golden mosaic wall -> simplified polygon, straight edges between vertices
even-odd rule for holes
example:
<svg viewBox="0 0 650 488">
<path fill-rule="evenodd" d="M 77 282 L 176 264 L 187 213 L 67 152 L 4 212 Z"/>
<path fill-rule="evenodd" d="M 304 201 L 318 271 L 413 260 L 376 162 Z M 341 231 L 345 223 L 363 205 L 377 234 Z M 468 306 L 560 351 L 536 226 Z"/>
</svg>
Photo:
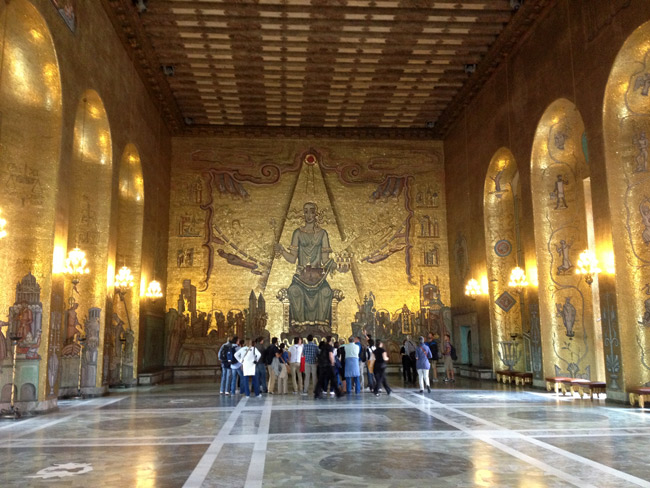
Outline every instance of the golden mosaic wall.
<svg viewBox="0 0 650 488">
<path fill-rule="evenodd" d="M 395 312 L 406 304 L 411 310 L 419 309 L 420 280 L 440 284 L 442 302 L 449 303 L 448 268 L 442 146 L 437 142 L 412 142 L 317 140 L 227 140 L 215 138 L 179 138 L 174 140 L 173 153 L 167 292 L 167 308 L 176 308 L 183 279 L 189 279 L 198 289 L 197 308 L 205 312 L 218 310 L 225 314 L 246 308 L 251 290 L 264 295 L 269 316 L 267 330 L 278 336 L 282 322 L 282 307 L 275 294 L 290 284 L 296 266 L 274 256 L 274 242 L 289 247 L 293 230 L 302 224 L 302 206 L 308 201 L 315 201 L 321 213 L 321 226 L 328 231 L 334 253 L 349 252 L 354 254 L 352 270 L 347 273 L 336 273 L 328 280 L 332 288 L 341 289 L 346 297 L 339 305 L 340 334 L 345 334 L 366 293 L 374 292 L 377 307 Z M 313 155 L 317 164 L 305 164 L 306 155 Z"/>
<path fill-rule="evenodd" d="M 595 331 L 592 290 L 581 275 L 576 274 L 578 255 L 588 247 L 587 220 L 583 180 L 590 176 L 586 162 L 584 126 L 581 116 L 573 104 L 565 99 L 559 99 L 550 105 L 540 120 L 536 133 L 531 162 L 531 181 L 534 191 L 532 197 L 533 201 L 539 296 L 544 372 L 546 376 L 567 376 L 598 380 L 604 379 L 604 364 L 599 336 Z"/>
<path fill-rule="evenodd" d="M 650 130 L 650 23 L 646 23 L 632 33 L 619 52 L 609 77 L 605 96 L 604 119 L 605 145 L 614 252 L 616 259 L 616 276 L 618 316 L 615 320 L 617 326 L 605 332 L 608 376 L 618 382 L 622 389 L 650 384 L 650 177 L 648 157 L 648 137 Z"/>
<path fill-rule="evenodd" d="M 140 328 L 138 317 L 141 305 L 140 284 L 154 276 L 164 283 L 166 270 L 170 139 L 152 99 L 148 95 L 104 11 L 101 2 L 76 2 L 74 34 L 50 0 L 14 0 L 0 4 L 0 32 L 3 40 L 0 88 L 0 173 L 4 190 L 0 198 L 1 216 L 7 219 L 7 236 L 0 241 L 0 265 L 5 286 L 0 289 L 1 332 L 7 334 L 6 316 L 16 300 L 16 284 L 31 271 L 41 290 L 42 313 L 40 335 L 23 355 L 31 356 L 18 366 L 17 384 L 33 383 L 36 389 L 36 409 L 54 408 L 65 369 L 66 310 L 71 292 L 70 279 L 61 272 L 66 253 L 77 245 L 86 252 L 90 272 L 79 283 L 77 320 L 82 325 L 90 307 L 101 308 L 98 365 L 90 372 L 97 380 L 88 379 L 89 393 L 101 394 L 105 327 L 111 324 L 113 297 L 112 281 L 117 253 L 129 255 L 137 283 L 129 305 L 136 338 Z M 130 174 L 139 187 L 138 194 L 152 194 L 146 206 L 141 201 L 120 214 L 120 158 L 127 147 L 137 147 L 139 171 Z M 164 303 L 160 300 L 144 306 L 145 314 L 161 316 Z M 139 215 L 139 233 L 128 230 L 132 217 Z M 7 385 L 11 368 L 3 367 L 0 384 Z M 142 234 L 142 221 L 146 218 L 148 233 Z M 131 377 L 137 375 L 137 365 L 134 361 Z M 5 355 L 3 366 L 12 360 Z"/>
<path fill-rule="evenodd" d="M 490 315 L 493 366 L 495 370 L 505 369 L 509 366 L 516 370 L 523 371 L 525 361 L 523 343 L 522 312 L 521 308 L 522 296 L 508 286 L 511 270 L 518 265 L 518 247 L 516 201 L 518 194 L 517 165 L 511 152 L 506 148 L 500 148 L 494 155 L 490 163 L 485 181 L 484 198 L 484 215 L 486 242 L 487 276 L 489 287 Z M 512 335 L 518 335 L 513 342 Z"/>
</svg>

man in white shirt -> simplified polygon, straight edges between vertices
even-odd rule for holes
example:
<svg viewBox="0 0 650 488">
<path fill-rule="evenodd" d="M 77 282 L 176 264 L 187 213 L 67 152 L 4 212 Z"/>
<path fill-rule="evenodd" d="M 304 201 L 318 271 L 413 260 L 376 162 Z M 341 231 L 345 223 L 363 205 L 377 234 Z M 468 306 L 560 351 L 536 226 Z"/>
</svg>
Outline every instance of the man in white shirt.
<svg viewBox="0 0 650 488">
<path fill-rule="evenodd" d="M 303 390 L 303 381 L 302 374 L 300 370 L 300 366 L 303 349 L 302 340 L 299 336 L 294 338 L 294 344 L 289 349 L 289 359 L 291 371 L 291 376 L 294 390 L 294 394 L 297 394 Z"/>
</svg>

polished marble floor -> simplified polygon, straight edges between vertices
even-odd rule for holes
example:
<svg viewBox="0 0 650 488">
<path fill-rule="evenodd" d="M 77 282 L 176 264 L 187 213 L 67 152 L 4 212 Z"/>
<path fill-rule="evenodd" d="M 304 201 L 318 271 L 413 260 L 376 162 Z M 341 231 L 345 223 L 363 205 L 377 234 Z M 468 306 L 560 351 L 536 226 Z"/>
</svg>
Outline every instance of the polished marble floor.
<svg viewBox="0 0 650 488">
<path fill-rule="evenodd" d="M 464 487 L 468 486 L 503 487 L 578 487 L 650 486 L 650 411 L 594 400 L 564 397 L 542 391 L 463 379 L 454 384 L 436 383 L 430 394 L 421 394 L 395 377 L 388 380 L 395 386 L 393 395 L 376 397 L 369 393 L 315 401 L 309 396 L 292 395 L 255 398 L 220 396 L 214 382 L 187 382 L 111 392 L 110 397 L 61 402 L 58 412 L 16 421 L 0 421 L 0 487 L 51 486 L 80 487 L 293 487 Z"/>
</svg>

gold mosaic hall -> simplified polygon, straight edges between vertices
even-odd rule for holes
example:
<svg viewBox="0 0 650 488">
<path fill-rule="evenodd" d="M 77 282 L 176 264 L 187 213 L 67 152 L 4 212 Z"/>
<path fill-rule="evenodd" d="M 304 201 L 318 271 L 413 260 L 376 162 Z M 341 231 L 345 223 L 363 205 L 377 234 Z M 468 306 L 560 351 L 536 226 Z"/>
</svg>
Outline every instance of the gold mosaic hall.
<svg viewBox="0 0 650 488">
<path fill-rule="evenodd" d="M 40 486 L 53 482 L 82 487 L 350 486 L 419 487 L 435 478 L 440 486 L 650 486 L 650 185 L 650 0 L 0 0 L 0 486 Z"/>
</svg>

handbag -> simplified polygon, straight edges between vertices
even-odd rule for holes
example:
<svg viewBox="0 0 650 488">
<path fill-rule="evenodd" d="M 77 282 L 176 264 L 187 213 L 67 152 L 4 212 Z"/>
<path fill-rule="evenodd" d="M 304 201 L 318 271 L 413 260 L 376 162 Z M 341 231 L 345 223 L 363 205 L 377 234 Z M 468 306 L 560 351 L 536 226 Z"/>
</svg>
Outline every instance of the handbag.
<svg viewBox="0 0 650 488">
<path fill-rule="evenodd" d="M 305 372 L 305 359 L 307 359 L 303 356 L 301 357 L 300 366 L 300 372 L 303 373 Z"/>
</svg>

